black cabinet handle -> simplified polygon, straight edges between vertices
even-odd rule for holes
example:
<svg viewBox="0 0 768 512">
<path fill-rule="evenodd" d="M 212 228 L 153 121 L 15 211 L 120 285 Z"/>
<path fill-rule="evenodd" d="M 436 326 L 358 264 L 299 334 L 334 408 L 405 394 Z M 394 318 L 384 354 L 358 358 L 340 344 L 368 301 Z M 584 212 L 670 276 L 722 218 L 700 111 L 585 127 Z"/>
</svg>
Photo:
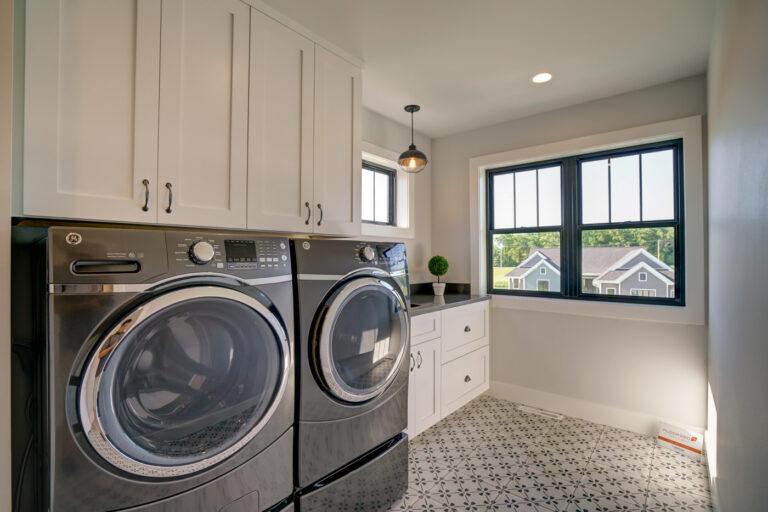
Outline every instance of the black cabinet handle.
<svg viewBox="0 0 768 512">
<path fill-rule="evenodd" d="M 305 206 L 307 210 L 307 217 L 305 221 L 305 225 L 309 225 L 310 221 L 311 213 L 310 203 L 309 202 L 305 202 Z"/>
<path fill-rule="evenodd" d="M 417 368 L 421 368 L 423 361 L 423 359 L 420 351 L 417 352 L 418 360 Z"/>
<path fill-rule="evenodd" d="M 466 375 L 464 379 L 464 382 L 467 383 L 471 381 L 471 377 L 468 375 Z"/>
<path fill-rule="evenodd" d="M 142 211 L 146 212 L 149 210 L 148 203 L 149 205 L 150 195 L 149 185 L 150 183 L 148 179 L 144 179 L 142 182 L 145 188 L 145 191 L 144 204 L 142 208 Z"/>
<path fill-rule="evenodd" d="M 317 205 L 318 210 L 319 208 L 320 216 L 317 224 L 319 227 L 322 223 L 323 219 L 323 211 L 322 206 L 319 202 Z"/>
<path fill-rule="evenodd" d="M 412 353 L 410 356 L 411 362 L 410 370 L 411 372 L 414 370 L 415 366 L 415 359 Z"/>
<path fill-rule="evenodd" d="M 166 209 L 165 210 L 168 214 L 172 213 L 173 194 L 172 189 L 172 185 L 169 181 L 165 185 L 165 186 L 168 191 L 168 205 Z"/>
<path fill-rule="evenodd" d="M 465 332 L 467 333 L 472 331 L 471 330 L 470 326 L 466 325 L 468 326 L 465 326 L 464 331 Z"/>
</svg>

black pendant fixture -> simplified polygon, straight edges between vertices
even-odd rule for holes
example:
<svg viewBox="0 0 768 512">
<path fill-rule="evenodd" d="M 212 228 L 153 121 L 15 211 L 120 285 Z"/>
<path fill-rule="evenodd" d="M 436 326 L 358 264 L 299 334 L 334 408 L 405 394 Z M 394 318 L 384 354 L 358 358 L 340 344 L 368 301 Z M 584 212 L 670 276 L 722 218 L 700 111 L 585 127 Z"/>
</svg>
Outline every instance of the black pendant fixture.
<svg viewBox="0 0 768 512">
<path fill-rule="evenodd" d="M 420 105 L 407 105 L 403 109 L 411 114 L 411 143 L 408 149 L 401 154 L 398 159 L 398 164 L 402 170 L 408 173 L 417 173 L 424 169 L 428 162 L 427 156 L 421 151 L 417 149 L 414 143 L 413 116 L 414 113 L 420 110 Z"/>
</svg>

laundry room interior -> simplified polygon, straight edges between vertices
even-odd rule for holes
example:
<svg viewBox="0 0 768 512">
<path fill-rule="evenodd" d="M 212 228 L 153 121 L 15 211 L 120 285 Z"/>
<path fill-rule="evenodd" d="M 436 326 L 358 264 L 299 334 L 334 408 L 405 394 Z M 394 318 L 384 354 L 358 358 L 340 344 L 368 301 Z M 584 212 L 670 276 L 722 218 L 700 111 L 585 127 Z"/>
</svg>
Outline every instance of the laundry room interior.
<svg viewBox="0 0 768 512">
<path fill-rule="evenodd" d="M 0 0 L 0 512 L 128 512 L 685 511 L 768 512 L 768 319 L 761 290 L 768 287 L 768 31 L 768 1 L 747 0 Z"/>
</svg>

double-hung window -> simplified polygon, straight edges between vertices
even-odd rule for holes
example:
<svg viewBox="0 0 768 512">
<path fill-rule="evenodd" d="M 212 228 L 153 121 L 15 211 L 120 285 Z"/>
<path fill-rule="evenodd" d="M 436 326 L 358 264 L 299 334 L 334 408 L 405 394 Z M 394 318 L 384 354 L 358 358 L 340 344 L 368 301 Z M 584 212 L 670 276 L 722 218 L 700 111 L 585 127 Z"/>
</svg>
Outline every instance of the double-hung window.
<svg viewBox="0 0 768 512">
<path fill-rule="evenodd" d="M 362 198 L 361 205 L 362 221 L 368 223 L 396 226 L 395 210 L 396 188 L 396 170 L 363 160 L 362 169 Z"/>
<path fill-rule="evenodd" d="M 492 293 L 541 296 L 576 299 L 684 305 L 684 278 L 682 168 L 682 141 L 675 140 L 516 166 L 488 170 L 487 248 L 488 288 Z"/>
</svg>

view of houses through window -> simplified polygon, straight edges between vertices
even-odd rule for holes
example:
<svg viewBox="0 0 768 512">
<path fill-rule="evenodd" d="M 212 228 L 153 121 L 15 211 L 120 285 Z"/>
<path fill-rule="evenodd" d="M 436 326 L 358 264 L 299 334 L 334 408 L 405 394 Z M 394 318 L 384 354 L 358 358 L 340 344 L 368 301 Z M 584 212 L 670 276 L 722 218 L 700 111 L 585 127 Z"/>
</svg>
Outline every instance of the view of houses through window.
<svg viewBox="0 0 768 512">
<path fill-rule="evenodd" d="M 617 151 L 612 154 L 586 155 L 543 164 L 491 170 L 489 174 L 489 288 L 495 292 L 523 294 L 544 294 L 570 297 L 621 296 L 624 300 L 681 302 L 678 270 L 682 253 L 680 246 L 682 221 L 677 214 L 681 210 L 680 197 L 676 192 L 680 184 L 679 153 L 681 147 L 678 140 L 669 143 Z"/>
</svg>

